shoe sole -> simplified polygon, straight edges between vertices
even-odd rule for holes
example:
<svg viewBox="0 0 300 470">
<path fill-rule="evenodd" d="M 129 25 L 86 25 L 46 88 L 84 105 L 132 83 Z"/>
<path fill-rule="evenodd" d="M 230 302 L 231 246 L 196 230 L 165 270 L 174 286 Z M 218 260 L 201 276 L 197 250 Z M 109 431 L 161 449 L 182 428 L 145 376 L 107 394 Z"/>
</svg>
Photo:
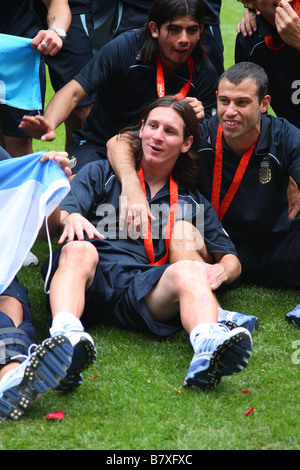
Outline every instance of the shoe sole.
<svg viewBox="0 0 300 470">
<path fill-rule="evenodd" d="M 97 355 L 96 350 L 94 346 L 89 340 L 84 337 L 82 337 L 80 341 L 75 345 L 73 352 L 73 356 L 71 365 L 67 372 L 66 378 L 62 380 L 58 388 L 63 391 L 68 391 L 78 387 L 81 385 L 81 378 L 80 374 L 94 363 L 96 359 Z"/>
<path fill-rule="evenodd" d="M 300 318 L 292 315 L 286 314 L 286 316 L 285 317 L 288 322 L 289 323 L 293 325 L 294 326 L 299 329 L 300 327 Z"/>
<path fill-rule="evenodd" d="M 205 390 L 210 390 L 216 387 L 220 383 L 222 376 L 228 376 L 240 372 L 247 366 L 251 353 L 252 346 L 249 337 L 246 333 L 241 332 L 222 343 L 212 354 L 208 367 L 204 370 L 197 372 L 191 377 L 187 376 L 184 382 L 184 386 Z M 195 368 L 196 363 L 192 366 Z"/>
<path fill-rule="evenodd" d="M 0 421 L 18 420 L 24 413 L 40 395 L 46 393 L 49 389 L 53 389 L 57 388 L 60 382 L 67 374 L 67 370 L 71 365 L 73 349 L 68 339 L 63 336 L 58 336 L 53 338 L 48 339 L 38 346 L 35 352 L 30 359 L 29 363 L 25 370 L 23 379 L 19 385 L 10 388 L 5 391 L 0 399 Z"/>
</svg>

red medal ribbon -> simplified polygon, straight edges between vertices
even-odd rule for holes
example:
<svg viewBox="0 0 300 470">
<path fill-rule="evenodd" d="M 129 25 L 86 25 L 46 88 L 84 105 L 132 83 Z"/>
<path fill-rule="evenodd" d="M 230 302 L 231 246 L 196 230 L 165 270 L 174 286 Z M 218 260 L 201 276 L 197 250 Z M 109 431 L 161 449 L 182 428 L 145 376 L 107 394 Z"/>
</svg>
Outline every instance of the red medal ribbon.
<svg viewBox="0 0 300 470">
<path fill-rule="evenodd" d="M 220 206 L 220 196 L 222 173 L 223 160 L 222 139 L 223 130 L 221 124 L 219 124 L 218 128 L 215 152 L 215 161 L 213 179 L 211 203 L 215 210 L 220 221 L 222 220 L 235 195 L 243 177 L 246 170 L 252 153 L 254 148 L 257 141 L 253 144 L 251 148 L 245 153 L 241 159 L 232 182 Z"/>
<path fill-rule="evenodd" d="M 265 42 L 267 47 L 272 50 L 277 51 L 278 51 L 282 50 L 285 44 L 284 42 L 277 47 L 275 46 L 273 38 L 270 34 L 269 36 L 265 36 Z"/>
<path fill-rule="evenodd" d="M 159 98 L 161 98 L 165 96 L 165 84 L 163 71 L 161 63 L 159 58 L 157 54 L 157 93 Z M 178 94 L 174 95 L 178 100 L 183 100 L 186 96 L 190 88 L 192 79 L 193 71 L 193 59 L 191 55 L 188 60 L 188 65 L 190 73 L 190 79 Z"/>
<path fill-rule="evenodd" d="M 155 262 L 153 243 L 151 231 L 151 224 L 148 218 L 148 233 L 147 238 L 144 238 L 144 242 L 145 250 L 151 265 L 160 266 L 166 263 L 168 259 L 168 254 L 171 236 L 173 231 L 175 221 L 178 207 L 178 187 L 171 173 L 169 180 L 170 196 L 170 211 L 165 229 L 165 233 L 166 253 L 161 259 Z M 141 165 L 138 172 L 142 188 L 146 197 L 146 189 L 143 171 Z"/>
</svg>

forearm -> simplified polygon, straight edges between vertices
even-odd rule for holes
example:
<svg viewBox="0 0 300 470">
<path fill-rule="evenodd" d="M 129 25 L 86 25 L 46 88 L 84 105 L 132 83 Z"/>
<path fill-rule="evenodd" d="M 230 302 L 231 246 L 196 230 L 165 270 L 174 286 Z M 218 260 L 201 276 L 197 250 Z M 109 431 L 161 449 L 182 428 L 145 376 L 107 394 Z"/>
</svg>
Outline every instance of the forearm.
<svg viewBox="0 0 300 470">
<path fill-rule="evenodd" d="M 46 7 L 48 11 L 47 16 L 47 23 L 48 27 L 55 27 L 53 26 L 59 27 L 63 29 L 67 32 L 70 26 L 72 17 L 70 9 L 68 0 L 42 0 Z"/>
<path fill-rule="evenodd" d="M 241 272 L 241 266 L 240 262 L 236 256 L 232 254 L 227 254 L 223 255 L 219 254 L 215 255 L 216 263 L 220 268 L 220 276 L 222 276 L 222 282 L 226 283 L 230 283 L 236 280 L 240 276 Z"/>
<path fill-rule="evenodd" d="M 122 188 L 129 186 L 130 182 L 140 182 L 137 174 L 136 169 L 135 157 L 134 152 L 130 144 L 130 138 L 125 134 L 122 135 L 114 136 L 107 143 L 107 157 L 118 179 L 122 185 Z"/>
<path fill-rule="evenodd" d="M 71 80 L 53 96 L 46 109 L 44 115 L 44 117 L 49 123 L 52 128 L 55 129 L 66 120 L 73 110 L 87 95 L 85 91 L 77 81 Z"/>
</svg>

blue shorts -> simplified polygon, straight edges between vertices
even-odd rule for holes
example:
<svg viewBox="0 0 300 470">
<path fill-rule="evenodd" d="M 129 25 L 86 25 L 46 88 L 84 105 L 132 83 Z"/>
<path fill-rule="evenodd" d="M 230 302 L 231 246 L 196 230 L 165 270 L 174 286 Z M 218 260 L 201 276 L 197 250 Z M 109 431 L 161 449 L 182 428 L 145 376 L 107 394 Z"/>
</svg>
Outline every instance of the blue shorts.
<svg viewBox="0 0 300 470">
<path fill-rule="evenodd" d="M 63 47 L 60 52 L 53 57 L 41 55 L 40 77 L 42 101 L 44 106 L 46 87 L 46 78 L 45 63 L 48 67 L 52 86 L 55 92 L 56 92 L 72 79 L 93 56 L 92 47 L 93 23 L 92 15 L 82 14 L 83 15 L 72 14 L 72 22 L 67 34 Z M 2 127 L 3 134 L 8 136 L 17 137 L 28 137 L 27 133 L 18 127 L 24 115 L 29 115 L 33 116 L 39 113 L 37 110 L 30 111 L 10 107 L 6 105 L 0 105 L 0 120 Z M 86 106 L 93 103 L 93 97 L 88 97 L 80 103 L 78 107 Z"/>
<path fill-rule="evenodd" d="M 142 265 L 140 269 L 129 270 L 125 268 L 117 263 L 103 263 L 99 261 L 94 280 L 92 285 L 86 295 L 85 308 L 82 317 L 82 322 L 86 325 L 99 324 L 110 327 L 115 327 L 134 330 L 146 333 L 150 333 L 160 337 L 166 337 L 171 335 L 182 329 L 179 312 L 177 317 L 173 321 L 166 323 L 162 323 L 155 320 L 151 314 L 145 301 L 145 297 L 155 285 L 169 265 L 157 266 L 150 266 Z M 53 275 L 57 268 L 61 249 L 54 253 L 50 282 Z M 42 273 L 44 277 L 47 270 L 47 261 L 42 268 Z"/>
<path fill-rule="evenodd" d="M 32 321 L 32 317 L 30 308 L 30 304 L 28 296 L 28 291 L 26 287 L 19 283 L 19 282 L 17 278 L 15 278 L 1 295 L 6 296 L 12 297 L 16 299 L 22 304 L 23 310 L 23 319 L 25 320 Z"/>
<path fill-rule="evenodd" d="M 23 321 L 16 327 L 11 318 L 4 312 L 0 310 L 0 369 L 10 362 L 19 359 L 13 359 L 17 357 L 26 356 L 29 348 L 35 341 L 36 337 L 36 331 L 32 321 L 30 306 L 27 289 L 19 283 L 17 278 L 15 278 L 4 292 L 2 295 L 17 299 L 21 303 L 23 310 Z"/>
</svg>

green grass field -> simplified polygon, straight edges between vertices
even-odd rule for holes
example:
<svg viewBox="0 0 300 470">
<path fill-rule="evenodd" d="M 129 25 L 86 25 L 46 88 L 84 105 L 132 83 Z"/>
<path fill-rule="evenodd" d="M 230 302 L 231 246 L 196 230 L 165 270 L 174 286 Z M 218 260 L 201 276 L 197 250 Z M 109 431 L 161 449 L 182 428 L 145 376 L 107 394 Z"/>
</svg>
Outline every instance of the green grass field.
<svg viewBox="0 0 300 470">
<path fill-rule="evenodd" d="M 285 321 L 285 313 L 299 303 L 298 291 L 265 289 L 257 286 L 242 286 L 224 294 L 220 300 L 224 308 L 257 315 L 260 319 L 260 328 L 253 336 L 253 354 L 246 369 L 231 377 L 225 377 L 217 388 L 209 393 L 183 389 L 182 383 L 192 356 L 192 350 L 187 336 L 183 331 L 166 341 L 160 341 L 135 332 L 127 332 L 99 327 L 91 329 L 98 351 L 98 358 L 94 365 L 84 373 L 84 382 L 78 390 L 69 394 L 51 391 L 33 405 L 20 422 L 0 423 L 0 450 L 7 450 L 157 450 L 187 451 L 192 450 L 295 450 L 300 448 L 299 415 L 300 410 L 299 395 L 300 350 L 299 331 Z M 47 312 L 40 267 L 21 268 L 20 279 L 28 288 L 39 339 L 47 337 L 51 320 Z M 225 67 L 232 65 L 236 25 L 243 13 L 243 6 L 235 0 L 224 0 L 222 4 L 222 30 L 225 49 Z M 35 141 L 35 150 L 64 149 L 64 131 L 61 127 L 56 142 L 45 145 Z M 41 262 L 48 257 L 48 248 L 46 243 L 37 242 L 32 249 Z M 66 414 L 62 421 L 48 421 L 46 415 L 59 409 Z M 244 415 L 252 406 L 255 410 L 248 416 Z"/>
</svg>

